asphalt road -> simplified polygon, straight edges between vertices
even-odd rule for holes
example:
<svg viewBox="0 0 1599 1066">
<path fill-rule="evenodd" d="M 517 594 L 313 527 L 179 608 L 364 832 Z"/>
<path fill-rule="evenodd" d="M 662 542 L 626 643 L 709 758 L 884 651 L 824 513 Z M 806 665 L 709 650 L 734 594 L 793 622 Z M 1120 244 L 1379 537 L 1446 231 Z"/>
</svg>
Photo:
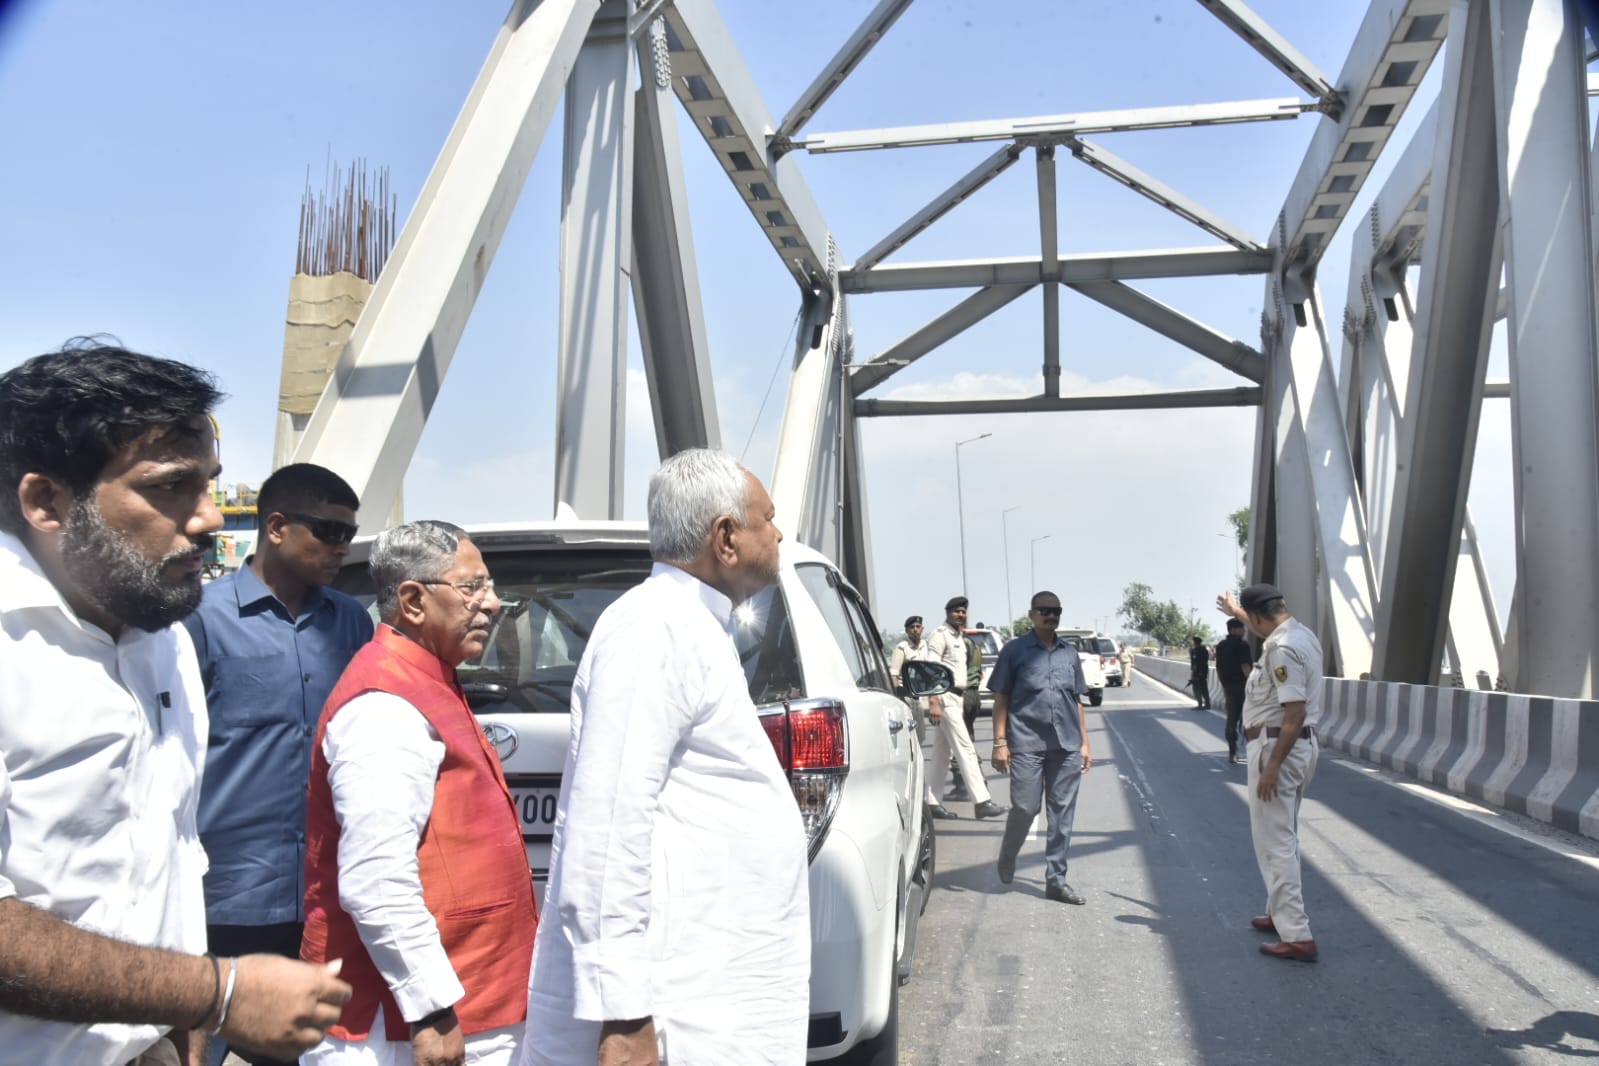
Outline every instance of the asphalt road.
<svg viewBox="0 0 1599 1066">
<path fill-rule="evenodd" d="M 1313 965 L 1261 957 L 1248 918 L 1263 911 L 1264 893 L 1249 841 L 1243 767 L 1227 764 L 1219 713 L 1193 710 L 1192 701 L 1140 676 L 1130 689 L 1108 689 L 1104 706 L 1088 716 L 1095 761 L 1079 797 L 1068 880 L 1088 901 L 1078 908 L 1044 899 L 1041 838 L 1025 847 L 1014 884 L 1001 887 L 994 870 L 1001 825 L 970 820 L 971 804 L 950 804 L 964 819 L 939 823 L 937 885 L 921 927 L 913 981 L 901 990 L 901 1063 L 907 1066 L 1019 1066 L 1025 1064 L 1464 1064 L 1552 1063 L 1599 1056 L 1599 846 L 1515 818 L 1491 813 L 1325 752 L 1300 818 L 1306 900 L 1321 959 Z M 989 721 L 978 725 L 979 750 L 988 755 Z M 1006 800 L 1007 784 L 989 772 L 996 798 Z"/>
</svg>

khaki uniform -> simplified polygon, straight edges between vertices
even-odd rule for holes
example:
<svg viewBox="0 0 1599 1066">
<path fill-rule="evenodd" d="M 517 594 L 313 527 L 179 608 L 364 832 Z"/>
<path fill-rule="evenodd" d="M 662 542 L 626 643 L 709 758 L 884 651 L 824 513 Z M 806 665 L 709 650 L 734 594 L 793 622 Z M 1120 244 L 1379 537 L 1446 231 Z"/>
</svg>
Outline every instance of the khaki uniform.
<svg viewBox="0 0 1599 1066">
<path fill-rule="evenodd" d="M 1279 739 L 1266 736 L 1266 729 L 1282 726 L 1285 703 L 1303 701 L 1307 707 L 1303 729 L 1313 729 L 1320 720 L 1322 700 L 1323 656 L 1318 639 L 1305 625 L 1290 617 L 1264 641 L 1261 659 L 1247 680 L 1242 720 L 1247 731 L 1261 726 L 1261 733 L 1248 743 L 1248 792 L 1252 837 L 1257 860 L 1267 891 L 1267 910 L 1284 942 L 1312 939 L 1303 901 L 1297 819 L 1304 791 L 1315 773 L 1319 755 L 1319 739 L 1302 734 L 1280 766 L 1277 795 L 1272 801 L 1261 801 L 1256 792 L 1257 780 Z"/>
<path fill-rule="evenodd" d="M 903 663 L 907 661 L 938 661 L 938 655 L 932 651 L 930 644 L 925 638 L 914 647 L 908 639 L 900 641 L 893 650 L 890 659 L 891 673 L 898 683 L 901 679 Z M 907 697 L 903 700 L 912 711 L 916 724 L 918 744 L 925 744 L 925 730 L 928 708 L 928 697 L 917 698 Z"/>
<path fill-rule="evenodd" d="M 1130 649 L 1124 646 L 1121 651 L 1119 656 L 1122 668 L 1122 686 L 1126 687 L 1131 685 L 1133 676 L 1134 657 Z"/>
<path fill-rule="evenodd" d="M 926 776 L 926 802 L 931 805 L 941 804 L 936 789 L 942 782 L 944 769 L 953 754 L 959 774 L 972 798 L 978 805 L 991 800 L 976 752 L 963 718 L 964 691 L 968 674 L 968 650 L 965 634 L 944 622 L 925 638 L 938 659 L 951 669 L 956 686 L 941 698 L 941 709 L 930 768 L 934 771 Z"/>
</svg>

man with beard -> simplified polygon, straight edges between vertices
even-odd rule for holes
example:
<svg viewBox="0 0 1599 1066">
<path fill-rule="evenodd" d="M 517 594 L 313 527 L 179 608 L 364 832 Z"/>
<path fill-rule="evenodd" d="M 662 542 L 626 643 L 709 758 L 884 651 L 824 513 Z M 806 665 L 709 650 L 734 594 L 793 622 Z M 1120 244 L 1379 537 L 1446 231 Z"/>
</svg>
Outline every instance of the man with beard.
<svg viewBox="0 0 1599 1066">
<path fill-rule="evenodd" d="M 270 952 L 298 959 L 303 924 L 306 782 L 310 764 L 311 734 L 330 692 L 353 655 L 374 635 L 370 616 L 354 598 L 325 586 L 335 578 L 356 533 L 357 495 L 341 477 L 319 465 L 300 463 L 277 470 L 262 484 L 257 500 L 259 540 L 243 567 L 207 585 L 199 609 L 184 620 L 199 657 L 210 717 L 209 741 L 198 817 L 201 840 L 210 864 L 205 879 L 208 946 L 216 954 Z M 220 1064 L 227 1047 L 219 1040 L 209 1060 Z M 281 1062 L 244 1053 L 247 1061 L 264 1064 Z"/>
<path fill-rule="evenodd" d="M 500 603 L 479 550 L 458 526 L 422 520 L 386 530 L 374 543 L 369 564 L 382 623 L 371 641 L 355 655 L 326 702 L 314 738 L 307 802 L 306 918 L 301 957 L 318 963 L 341 959 L 354 994 L 324 1042 L 301 1058 L 305 1066 L 459 1066 L 514 1066 L 524 1027 L 528 976 L 538 915 L 520 824 L 496 752 L 487 742 L 456 680 L 456 666 L 481 654 Z"/>
<path fill-rule="evenodd" d="M 810 934 L 806 835 L 789 782 L 756 713 L 732 634 L 734 608 L 777 580 L 780 538 L 770 497 L 755 476 L 718 450 L 690 449 L 669 458 L 651 478 L 647 502 L 653 570 L 648 578 L 604 609 L 586 646 L 572 687 L 570 736 L 552 848 L 552 868 L 530 984 L 524 1066 L 586 1066 L 652 1062 L 796 1066 L 806 1061 L 809 1003 Z"/>
<path fill-rule="evenodd" d="M 189 1048 L 189 1030 L 219 1031 L 231 1042 L 286 1058 L 315 1043 L 350 990 L 327 969 L 265 954 L 223 959 L 204 955 L 203 854 L 196 830 L 197 791 L 208 731 L 204 694 L 189 637 L 176 625 L 201 600 L 200 568 L 221 520 L 208 486 L 219 470 L 209 411 L 220 397 L 210 376 L 182 364 L 88 341 L 29 361 L 0 376 L 0 675 L 0 1045 L 7 1060 L 38 1066 L 172 1062 Z"/>
</svg>

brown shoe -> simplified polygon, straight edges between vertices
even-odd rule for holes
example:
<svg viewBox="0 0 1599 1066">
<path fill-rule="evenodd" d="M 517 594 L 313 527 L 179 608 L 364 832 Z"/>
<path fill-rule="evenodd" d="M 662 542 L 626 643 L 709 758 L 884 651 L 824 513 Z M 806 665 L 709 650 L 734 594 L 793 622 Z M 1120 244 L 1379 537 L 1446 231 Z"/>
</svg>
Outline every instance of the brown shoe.
<svg viewBox="0 0 1599 1066">
<path fill-rule="evenodd" d="M 1258 931 L 1265 933 L 1276 933 L 1276 928 L 1273 919 L 1268 915 L 1260 915 L 1250 919 L 1251 926 Z"/>
<path fill-rule="evenodd" d="M 1260 953 L 1276 958 L 1294 961 L 1315 962 L 1318 957 L 1317 945 L 1313 939 L 1291 942 L 1283 941 L 1273 944 L 1263 944 L 1259 946 Z"/>
</svg>

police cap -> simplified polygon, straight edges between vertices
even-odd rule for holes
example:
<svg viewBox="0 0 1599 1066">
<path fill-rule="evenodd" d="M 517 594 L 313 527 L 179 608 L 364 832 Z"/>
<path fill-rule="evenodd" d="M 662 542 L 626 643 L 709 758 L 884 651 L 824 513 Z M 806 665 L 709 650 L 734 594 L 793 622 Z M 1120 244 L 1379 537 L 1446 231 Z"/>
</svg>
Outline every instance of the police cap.
<svg viewBox="0 0 1599 1066">
<path fill-rule="evenodd" d="M 949 611 L 968 606 L 968 599 L 964 596 L 956 596 L 949 599 L 945 605 L 945 610 Z"/>
<path fill-rule="evenodd" d="M 1273 601 L 1283 599 L 1283 593 L 1273 585 L 1265 583 L 1260 583 L 1249 586 L 1242 590 L 1238 598 L 1239 605 L 1247 612 L 1263 614 L 1265 606 Z"/>
</svg>

